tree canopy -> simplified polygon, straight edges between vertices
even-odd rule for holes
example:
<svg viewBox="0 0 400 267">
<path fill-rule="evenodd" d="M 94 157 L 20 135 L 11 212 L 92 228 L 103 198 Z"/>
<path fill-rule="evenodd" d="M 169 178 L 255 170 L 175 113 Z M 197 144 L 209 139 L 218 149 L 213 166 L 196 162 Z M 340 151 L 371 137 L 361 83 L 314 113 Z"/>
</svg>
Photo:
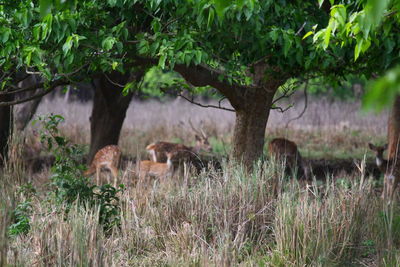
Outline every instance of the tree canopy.
<svg viewBox="0 0 400 267">
<path fill-rule="evenodd" d="M 246 157 L 248 165 L 262 154 L 266 125 L 275 94 L 290 78 L 305 79 L 322 76 L 335 80 L 350 73 L 361 73 L 369 78 L 386 60 L 382 57 L 377 59 L 382 52 L 376 49 L 368 49 L 371 57 L 359 57 L 354 61 L 353 47 L 331 45 L 333 38 L 328 38 L 334 30 L 329 30 L 332 20 L 341 9 L 335 6 L 326 5 L 320 8 L 317 1 L 283 0 L 237 0 L 233 1 L 219 0 L 191 0 L 187 1 L 173 0 L 88 0 L 76 1 L 25 0 L 21 1 L 5 1 L 0 6 L 0 61 L 3 90 L 14 92 L 18 73 L 39 74 L 44 78 L 41 87 L 52 89 L 57 85 L 90 79 L 96 74 L 103 73 L 105 81 L 115 87 L 124 87 L 125 93 L 139 89 L 143 75 L 138 75 L 121 83 L 112 79 L 110 73 L 117 72 L 126 74 L 144 72 L 154 65 L 179 72 L 185 80 L 196 87 L 203 86 L 214 87 L 229 100 L 236 113 L 233 150 L 234 158 Z M 316 49 L 315 43 L 324 36 L 323 49 Z M 314 38 L 307 38 L 309 32 L 316 32 Z M 365 43 L 360 45 L 362 52 L 368 48 Z M 1 101 L 0 106 L 14 103 Z M 51 91 L 44 89 L 38 96 Z"/>
<path fill-rule="evenodd" d="M 400 28 L 400 16 L 399 12 L 400 5 L 400 1 L 396 0 L 358 0 L 354 1 L 329 1 L 333 4 L 330 14 L 329 24 L 324 28 L 316 31 L 313 38 L 318 47 L 326 51 L 338 47 L 351 47 L 354 51 L 354 61 L 365 60 L 372 63 L 369 67 L 377 80 L 371 84 L 371 88 L 365 98 L 365 104 L 369 107 L 374 106 L 380 109 L 389 104 L 393 103 L 396 94 L 400 93 L 400 56 L 399 52 L 400 38 L 399 30 Z M 305 35 L 307 36 L 312 35 L 312 31 Z M 321 5 L 325 0 L 320 0 Z"/>
<path fill-rule="evenodd" d="M 29 72 L 39 73 L 49 81 L 63 78 L 74 81 L 86 78 L 89 74 L 97 71 L 106 72 L 116 70 L 123 72 L 138 65 L 138 57 L 156 59 L 156 63 L 162 68 L 174 68 L 176 64 L 189 65 L 200 65 L 217 71 L 227 82 L 248 85 L 252 83 L 247 74 L 253 70 L 252 66 L 260 62 L 267 62 L 271 76 L 279 75 L 284 78 L 303 75 L 307 72 L 334 71 L 336 75 L 346 72 L 350 67 L 346 60 L 338 61 L 338 58 L 346 59 L 348 51 L 332 48 L 332 54 L 315 51 L 311 40 L 301 38 L 317 24 L 322 25 L 327 23 L 327 15 L 314 1 L 257 1 L 253 0 L 231 1 L 157 1 L 118 0 L 100 1 L 67 1 L 63 4 L 56 4 L 62 1 L 25 1 L 7 1 L 0 6 L 0 63 L 4 74 L 20 68 L 25 69 Z M 10 85 L 10 79 L 3 79 L 2 84 L 3 89 Z"/>
</svg>

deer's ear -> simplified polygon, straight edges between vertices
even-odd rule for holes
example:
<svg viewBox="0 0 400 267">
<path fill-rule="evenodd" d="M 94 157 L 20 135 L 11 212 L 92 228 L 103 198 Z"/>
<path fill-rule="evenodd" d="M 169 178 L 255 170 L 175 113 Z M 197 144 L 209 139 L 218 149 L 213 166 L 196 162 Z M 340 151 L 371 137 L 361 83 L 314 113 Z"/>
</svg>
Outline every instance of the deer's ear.
<svg viewBox="0 0 400 267">
<path fill-rule="evenodd" d="M 201 141 L 201 139 L 196 133 L 195 137 L 196 141 Z"/>
<path fill-rule="evenodd" d="M 373 144 L 369 143 L 368 144 L 368 145 L 371 150 L 375 150 L 375 146 Z"/>
</svg>

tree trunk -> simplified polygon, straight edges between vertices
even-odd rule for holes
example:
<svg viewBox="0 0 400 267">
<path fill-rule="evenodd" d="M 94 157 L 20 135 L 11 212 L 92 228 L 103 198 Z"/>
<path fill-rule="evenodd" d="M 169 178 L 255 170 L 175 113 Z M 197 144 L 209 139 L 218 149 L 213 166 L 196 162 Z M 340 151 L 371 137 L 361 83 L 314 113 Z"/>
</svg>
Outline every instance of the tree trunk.
<svg viewBox="0 0 400 267">
<path fill-rule="evenodd" d="M 29 122 L 35 114 L 40 103 L 42 99 L 41 97 L 22 104 L 17 105 L 14 111 L 14 115 L 15 115 L 14 119 L 16 126 L 16 131 L 23 131 Z M 30 75 L 28 78 L 18 84 L 18 88 L 27 88 L 36 84 L 40 82 L 40 78 L 36 75 Z M 17 96 L 18 99 L 22 99 L 33 96 L 36 92 L 38 89 L 19 94 Z"/>
<path fill-rule="evenodd" d="M 274 94 L 276 89 L 268 92 L 263 89 L 258 89 L 246 96 L 244 108 L 236 111 L 236 119 L 234 131 L 233 142 L 232 159 L 243 163 L 248 169 L 252 168 L 254 162 L 262 156 L 264 145 L 265 131 Z"/>
<path fill-rule="evenodd" d="M 388 159 L 394 159 L 398 153 L 399 140 L 400 134 L 400 96 L 397 96 L 393 105 L 390 116 L 389 115 L 388 128 Z"/>
<path fill-rule="evenodd" d="M 232 159 L 242 163 L 249 171 L 252 167 L 254 162 L 259 159 L 263 152 L 265 130 L 273 98 L 278 87 L 284 83 L 289 77 L 277 68 L 271 68 L 263 62 L 252 65 L 252 67 L 253 87 L 236 84 L 231 84 L 225 81 L 221 81 L 219 73 L 210 70 L 201 66 L 193 66 L 189 67 L 179 64 L 175 65 L 174 70 L 178 72 L 190 83 L 194 86 L 204 86 L 209 85 L 215 88 L 228 99 L 230 103 L 235 110 L 236 116 L 236 120 L 233 140 Z"/>
<path fill-rule="evenodd" d="M 107 74 L 107 77 L 103 74 L 94 78 L 93 83 L 95 92 L 92 113 L 90 118 L 91 132 L 91 140 L 88 158 L 88 162 L 91 162 L 96 152 L 100 149 L 107 145 L 117 145 L 119 138 L 121 129 L 133 94 L 131 93 L 125 96 L 121 93 L 123 88 L 119 85 L 124 85 L 130 80 L 127 74 L 124 75 L 116 72 L 111 73 L 113 74 Z"/>
<path fill-rule="evenodd" d="M 6 106 L 4 107 L 0 107 L 0 165 L 2 165 L 7 157 L 8 148 L 8 144 L 9 138 L 11 134 L 12 122 L 12 107 L 10 106 Z M 12 101 L 11 96 L 0 96 L 0 100 L 1 102 L 6 101 Z"/>
</svg>

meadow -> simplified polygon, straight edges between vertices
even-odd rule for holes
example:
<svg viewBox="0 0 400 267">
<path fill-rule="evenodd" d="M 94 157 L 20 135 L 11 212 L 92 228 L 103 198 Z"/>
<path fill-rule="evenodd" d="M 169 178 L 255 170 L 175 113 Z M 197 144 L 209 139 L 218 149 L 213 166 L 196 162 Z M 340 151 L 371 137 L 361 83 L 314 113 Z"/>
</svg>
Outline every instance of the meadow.
<svg viewBox="0 0 400 267">
<path fill-rule="evenodd" d="M 125 186 L 116 192 L 109 188 L 94 188 L 95 196 L 99 201 L 81 201 L 82 197 L 70 202 L 61 202 L 51 194 L 57 187 L 50 180 L 62 171 L 45 164 L 40 171 L 33 171 L 27 159 L 49 156 L 39 141 L 37 124 L 29 126 L 24 133 L 15 133 L 10 159 L 2 172 L 0 204 L 0 265 L 11 266 L 252 266 L 400 266 L 400 220 L 398 204 L 388 205 L 380 199 L 382 178 L 366 171 L 368 166 L 373 166 L 373 154 L 367 149 L 368 142 L 383 144 L 386 138 L 387 113 L 373 114 L 360 112 L 360 103 L 315 99 L 310 102 L 306 112 L 300 119 L 288 122 L 302 111 L 302 100 L 296 101 L 296 106 L 282 114 L 273 110 L 268 123 L 266 143 L 274 137 L 284 137 L 296 142 L 303 157 L 311 161 L 331 161 L 344 160 L 353 166 L 350 172 L 336 172 L 307 184 L 287 176 L 279 163 L 266 158 L 258 162 L 250 174 L 228 159 L 234 119 L 234 114 L 225 111 L 196 107 L 180 100 L 132 102 L 125 121 L 119 144 L 124 158 L 118 181 Z M 137 184 L 133 166 L 139 158 L 146 158 L 145 145 L 158 140 L 178 142 L 190 145 L 194 143 L 193 133 L 187 125 L 189 119 L 209 134 L 214 153 L 222 163 L 222 171 L 208 168 L 197 174 L 190 171 L 178 172 L 170 179 L 157 179 L 145 184 Z M 89 141 L 89 127 L 90 105 L 78 102 L 67 103 L 60 99 L 45 99 L 39 108 L 38 114 L 62 114 L 66 121 L 59 126 L 60 134 L 76 144 L 87 145 Z M 83 156 L 87 147 L 83 146 L 83 154 L 62 154 L 65 156 Z M 27 148 L 34 148 L 34 152 L 28 153 Z M 104 203 L 109 204 L 104 214 Z"/>
</svg>

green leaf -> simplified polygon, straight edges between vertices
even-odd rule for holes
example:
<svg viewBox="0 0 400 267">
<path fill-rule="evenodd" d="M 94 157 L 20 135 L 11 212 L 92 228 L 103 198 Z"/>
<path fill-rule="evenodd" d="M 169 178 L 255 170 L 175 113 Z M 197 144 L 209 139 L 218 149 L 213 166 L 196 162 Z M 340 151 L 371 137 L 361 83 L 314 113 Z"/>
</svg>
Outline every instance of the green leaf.
<svg viewBox="0 0 400 267">
<path fill-rule="evenodd" d="M 303 36 L 302 40 L 306 39 L 307 37 L 314 34 L 314 32 L 310 31 L 308 32 Z"/>
<path fill-rule="evenodd" d="M 222 20 L 226 11 L 227 7 L 231 4 L 231 0 L 214 0 L 215 6 L 214 4 L 215 8 L 218 18 Z"/>
<path fill-rule="evenodd" d="M 40 0 L 39 3 L 40 9 L 40 13 L 41 17 L 43 17 L 49 13 L 50 13 L 51 10 L 53 6 L 52 0 Z"/>
<path fill-rule="evenodd" d="M 213 23 L 215 14 L 214 13 L 214 9 L 209 9 L 209 11 L 207 23 L 207 28 L 210 28 L 210 25 Z"/>
<path fill-rule="evenodd" d="M 1 37 L 2 43 L 6 43 L 9 39 L 9 37 L 11 33 L 11 29 L 7 28 L 3 28 L 1 32 Z"/>
<path fill-rule="evenodd" d="M 65 56 L 68 52 L 69 52 L 72 47 L 73 42 L 72 37 L 73 36 L 68 36 L 66 41 L 63 46 L 62 49 L 64 53 Z"/>
<path fill-rule="evenodd" d="M 379 111 L 386 107 L 390 106 L 393 102 L 395 98 L 400 92 L 400 65 L 399 65 L 393 69 L 389 70 L 384 76 L 369 84 L 367 88 L 367 92 L 363 99 L 363 108 L 366 110 L 374 110 Z"/>
<path fill-rule="evenodd" d="M 195 64 L 197 65 L 201 63 L 202 55 L 202 54 L 201 50 L 196 50 L 195 53 Z"/>
<path fill-rule="evenodd" d="M 151 24 L 152 28 L 154 32 L 160 32 L 161 27 L 161 23 L 160 23 L 159 19 L 153 19 L 153 20 Z"/>
<path fill-rule="evenodd" d="M 164 53 L 159 59 L 158 66 L 162 69 L 164 69 L 165 68 L 166 56 Z"/>
<path fill-rule="evenodd" d="M 186 53 L 185 56 L 185 62 L 186 66 L 189 66 L 191 62 L 192 58 L 192 54 L 188 53 Z"/>
<path fill-rule="evenodd" d="M 326 49 L 329 45 L 331 35 L 332 27 L 331 23 L 329 23 L 328 27 L 326 29 L 324 36 L 323 48 Z"/>
<path fill-rule="evenodd" d="M 32 55 L 32 51 L 28 52 L 28 53 L 25 58 L 25 63 L 29 66 L 30 66 Z"/>
<path fill-rule="evenodd" d="M 122 91 L 122 93 L 125 97 L 129 92 L 131 92 L 135 85 L 135 83 L 133 82 L 128 82 L 125 86 Z"/>
<path fill-rule="evenodd" d="M 33 31 L 32 32 L 34 40 L 38 41 L 40 38 L 41 29 L 41 25 L 36 25 L 33 27 Z"/>
<path fill-rule="evenodd" d="M 113 37 L 109 37 L 105 38 L 102 42 L 102 48 L 106 51 L 107 51 L 111 50 L 116 41 L 117 40 Z"/>
<path fill-rule="evenodd" d="M 115 61 L 113 61 L 112 64 L 112 68 L 114 71 L 117 67 L 119 63 Z"/>
</svg>

